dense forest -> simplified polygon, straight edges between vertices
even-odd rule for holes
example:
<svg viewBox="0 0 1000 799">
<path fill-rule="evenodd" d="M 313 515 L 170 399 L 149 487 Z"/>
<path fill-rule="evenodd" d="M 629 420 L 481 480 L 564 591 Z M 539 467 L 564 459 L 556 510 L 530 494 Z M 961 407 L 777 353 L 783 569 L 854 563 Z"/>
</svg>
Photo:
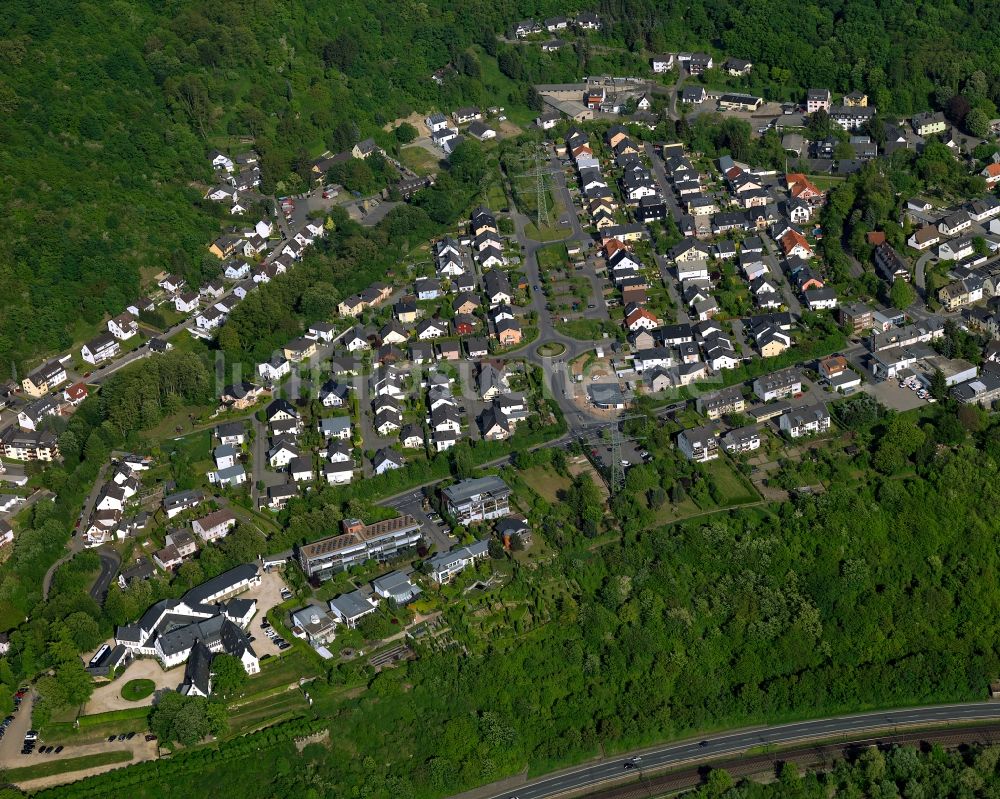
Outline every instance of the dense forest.
<svg viewBox="0 0 1000 799">
<path fill-rule="evenodd" d="M 724 771 L 711 771 L 701 789 L 681 795 L 686 799 L 860 799 L 941 799 L 948 797 L 988 798 L 997 796 L 1000 786 L 1000 749 L 996 746 L 973 746 L 961 751 L 948 751 L 935 746 L 928 751 L 895 746 L 888 750 L 871 748 L 850 761 L 838 761 L 829 772 L 800 774 L 794 763 L 785 763 L 778 772 L 776 780 L 765 785 L 744 780 L 735 786 L 731 777 Z"/>
<path fill-rule="evenodd" d="M 496 40 L 518 18 L 569 12 L 591 5 L 557 0 L 386 4 L 373 0 L 261 2 L 175 0 L 166 5 L 134 0 L 84 6 L 63 0 L 47 4 L 44 15 L 29 0 L 10 0 L 0 11 L 0 157 L 4 178 L 0 192 L 7 222 L 0 251 L 0 364 L 17 364 L 88 337 L 103 314 L 120 312 L 150 276 L 165 269 L 201 278 L 205 244 L 223 223 L 218 208 L 199 199 L 210 176 L 204 155 L 212 146 L 256 146 L 262 157 L 266 193 L 301 188 L 312 158 L 327 148 L 338 151 L 371 134 L 392 145 L 382 126 L 404 114 L 472 102 L 528 106 L 531 80 L 559 80 L 603 70 L 643 68 L 643 52 L 699 47 L 756 61 L 755 80 L 774 91 L 796 92 L 809 85 L 866 90 L 884 112 L 900 114 L 947 105 L 963 95 L 987 110 L 998 100 L 997 16 L 988 4 L 855 0 L 851 2 L 738 2 L 603 0 L 595 7 L 607 24 L 602 32 L 554 57 Z M 451 67 L 440 87 L 429 76 L 442 67 Z"/>
</svg>

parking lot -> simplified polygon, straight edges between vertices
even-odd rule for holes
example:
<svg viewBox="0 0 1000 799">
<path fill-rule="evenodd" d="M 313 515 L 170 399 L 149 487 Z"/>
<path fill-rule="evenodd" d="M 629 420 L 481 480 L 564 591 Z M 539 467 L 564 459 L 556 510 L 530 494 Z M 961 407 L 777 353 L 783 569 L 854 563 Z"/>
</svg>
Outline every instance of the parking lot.
<svg viewBox="0 0 1000 799">
<path fill-rule="evenodd" d="M 628 468 L 634 465 L 646 462 L 650 456 L 641 443 L 629 440 L 623 440 L 620 459 L 624 468 Z M 601 441 L 586 444 L 586 448 L 592 460 L 599 469 L 608 469 L 612 461 L 612 448 L 610 442 Z"/>
<path fill-rule="evenodd" d="M 240 598 L 257 600 L 257 611 L 246 633 L 253 638 L 252 645 L 259 658 L 266 655 L 277 656 L 281 651 L 275 641 L 267 635 L 261 625 L 266 618 L 267 611 L 284 601 L 282 594 L 283 590 L 287 591 L 287 587 L 279 571 L 266 571 L 261 574 L 261 584 L 241 595 Z"/>
<path fill-rule="evenodd" d="M 880 382 L 863 384 L 862 390 L 872 395 L 887 407 L 899 411 L 907 411 L 924 405 L 926 401 L 919 396 L 917 392 L 907 387 L 902 387 L 897 379 L 888 379 Z"/>
<path fill-rule="evenodd" d="M 424 495 L 422 490 L 418 490 L 395 499 L 387 503 L 389 507 L 393 507 L 402 514 L 408 514 L 414 517 L 422 527 L 423 533 L 429 545 L 434 545 L 439 552 L 447 551 L 457 542 L 446 523 L 436 514 L 424 508 Z"/>
</svg>

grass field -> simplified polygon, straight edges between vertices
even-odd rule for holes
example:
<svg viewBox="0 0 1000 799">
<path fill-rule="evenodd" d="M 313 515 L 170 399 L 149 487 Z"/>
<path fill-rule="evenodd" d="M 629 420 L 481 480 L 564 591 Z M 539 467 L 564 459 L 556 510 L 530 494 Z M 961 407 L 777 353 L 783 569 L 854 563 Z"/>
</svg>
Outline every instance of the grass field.
<svg viewBox="0 0 1000 799">
<path fill-rule="evenodd" d="M 544 225 L 539 229 L 534 222 L 527 224 L 525 230 L 527 237 L 535 241 L 548 242 L 564 240 L 572 234 L 572 229 L 568 226 L 559 226 L 558 223 L 554 224 Z"/>
<path fill-rule="evenodd" d="M 720 458 L 703 465 L 705 470 L 714 482 L 721 496 L 720 506 L 727 507 L 756 501 L 760 498 L 750 482 L 739 474 L 728 460 Z"/>
<path fill-rule="evenodd" d="M 522 471 L 521 476 L 525 483 L 546 500 L 551 503 L 559 503 L 558 493 L 569 488 L 571 481 L 547 467 L 539 466 Z"/>
<path fill-rule="evenodd" d="M 8 769 L 4 772 L 6 780 L 13 783 L 35 779 L 112 764 L 130 762 L 133 757 L 131 751 L 121 750 L 116 750 L 77 757 L 49 760 L 22 767 Z"/>
<path fill-rule="evenodd" d="M 186 460 L 193 464 L 211 459 L 211 430 L 204 430 L 196 433 L 189 434 L 178 438 L 165 441 L 162 446 L 165 455 L 169 457 L 170 453 L 176 452 Z"/>
<path fill-rule="evenodd" d="M 810 175 L 809 178 L 816 186 L 822 190 L 826 190 L 834 187 L 845 181 L 845 178 L 840 176 L 824 175 Z"/>
<path fill-rule="evenodd" d="M 419 175 L 424 175 L 435 173 L 439 170 L 439 159 L 422 146 L 418 145 L 403 147 L 400 151 L 400 159 L 403 164 L 411 169 Z"/>
<path fill-rule="evenodd" d="M 260 693 L 279 686 L 291 684 L 302 677 L 307 678 L 317 676 L 318 671 L 314 662 L 302 652 L 293 648 L 280 658 L 273 658 L 262 664 L 260 674 L 249 681 L 248 686 L 255 693 Z"/>
<path fill-rule="evenodd" d="M 565 335 L 575 339 L 587 341 L 602 339 L 605 331 L 613 338 L 619 333 L 619 328 L 610 322 L 605 322 L 601 320 L 587 319 L 576 319 L 565 322 L 560 322 L 555 325 L 556 330 Z"/>
<path fill-rule="evenodd" d="M 568 260 L 568 256 L 565 245 L 560 244 L 555 246 L 541 248 L 537 251 L 536 255 L 540 271 L 544 274 L 551 270 L 560 269 L 565 266 Z"/>
<path fill-rule="evenodd" d="M 308 703 L 299 689 L 291 689 L 275 694 L 269 694 L 256 700 L 252 700 L 230 710 L 228 722 L 232 734 L 240 734 L 265 724 L 269 725 L 286 719 L 308 709 Z"/>
<path fill-rule="evenodd" d="M 143 433 L 143 437 L 151 443 L 162 442 L 165 450 L 178 448 L 174 437 L 181 436 L 180 441 L 190 435 L 193 426 L 191 418 L 193 416 L 195 425 L 200 418 L 209 414 L 215 409 L 216 405 L 206 405 L 204 406 L 189 406 L 177 413 L 164 418 L 161 422 Z M 210 437 L 210 430 L 205 430 L 204 434 Z M 180 434 L 176 431 L 180 427 Z M 208 454 L 207 447 L 204 452 Z"/>
<path fill-rule="evenodd" d="M 52 722 L 41 729 L 47 744 L 82 744 L 102 741 L 112 734 L 118 735 L 130 732 L 144 732 L 147 728 L 147 717 L 150 709 L 146 706 L 135 708 L 81 716 L 75 722 Z"/>
<path fill-rule="evenodd" d="M 139 701 L 149 696 L 154 691 L 156 686 L 154 681 L 147 679 L 133 679 L 124 684 L 121 690 L 122 698 L 128 701 Z"/>
</svg>

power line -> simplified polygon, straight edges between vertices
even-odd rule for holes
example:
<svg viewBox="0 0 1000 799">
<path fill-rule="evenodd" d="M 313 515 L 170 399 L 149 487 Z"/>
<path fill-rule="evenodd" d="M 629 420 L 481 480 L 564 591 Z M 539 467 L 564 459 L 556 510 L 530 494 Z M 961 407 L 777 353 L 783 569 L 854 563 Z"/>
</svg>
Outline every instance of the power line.
<svg viewBox="0 0 1000 799">
<path fill-rule="evenodd" d="M 584 428 L 578 438 L 584 440 L 597 440 L 602 439 L 604 431 L 610 429 L 611 441 L 610 445 L 611 455 L 610 474 L 608 480 L 609 495 L 615 496 L 625 488 L 625 467 L 623 463 L 623 446 L 626 439 L 630 440 L 634 437 L 624 435 L 624 423 L 631 420 L 649 418 L 641 414 L 623 414 L 608 422 L 600 422 Z"/>
<path fill-rule="evenodd" d="M 544 153 L 543 145 L 539 145 L 535 150 L 532 156 L 520 159 L 522 161 L 529 161 L 533 162 L 533 168 L 513 177 L 520 178 L 535 178 L 536 203 L 536 225 L 539 229 L 550 221 L 545 181 L 545 177 L 560 172 L 558 168 L 543 167 L 542 160 Z"/>
</svg>

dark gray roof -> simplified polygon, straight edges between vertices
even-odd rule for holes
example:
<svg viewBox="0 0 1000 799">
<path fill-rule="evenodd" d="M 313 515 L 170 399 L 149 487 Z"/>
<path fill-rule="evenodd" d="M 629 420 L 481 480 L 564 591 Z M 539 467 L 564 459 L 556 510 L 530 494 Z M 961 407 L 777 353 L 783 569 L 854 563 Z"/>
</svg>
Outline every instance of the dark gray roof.
<svg viewBox="0 0 1000 799">
<path fill-rule="evenodd" d="M 226 589 L 246 580 L 254 579 L 258 573 L 258 568 L 256 564 L 247 563 L 236 567 L 191 589 L 182 597 L 183 601 L 189 604 L 201 604 L 209 597 L 224 593 Z"/>
<path fill-rule="evenodd" d="M 365 598 L 364 594 L 359 590 L 339 596 L 329 602 L 330 610 L 335 610 L 342 616 L 347 618 L 356 617 L 373 610 L 372 606 Z"/>
<path fill-rule="evenodd" d="M 197 691 L 206 696 L 210 694 L 211 668 L 211 663 L 213 656 L 207 645 L 200 640 L 195 643 L 185 669 L 184 685 L 194 687 Z"/>
<path fill-rule="evenodd" d="M 225 619 L 221 614 L 206 619 L 197 621 L 168 631 L 159 636 L 158 644 L 165 656 L 181 653 L 191 648 L 199 641 L 204 643 L 208 646 L 215 646 L 219 640 L 222 624 Z M 190 617 L 179 617 L 177 618 L 190 620 Z"/>
</svg>

